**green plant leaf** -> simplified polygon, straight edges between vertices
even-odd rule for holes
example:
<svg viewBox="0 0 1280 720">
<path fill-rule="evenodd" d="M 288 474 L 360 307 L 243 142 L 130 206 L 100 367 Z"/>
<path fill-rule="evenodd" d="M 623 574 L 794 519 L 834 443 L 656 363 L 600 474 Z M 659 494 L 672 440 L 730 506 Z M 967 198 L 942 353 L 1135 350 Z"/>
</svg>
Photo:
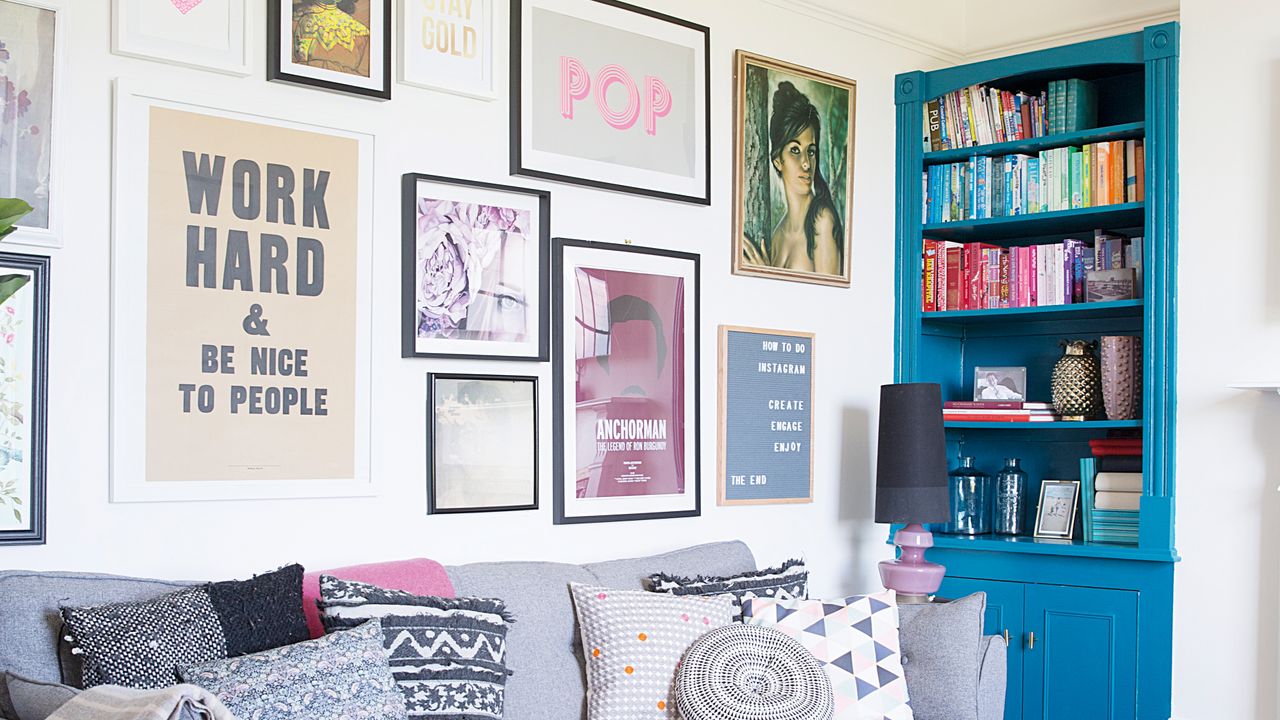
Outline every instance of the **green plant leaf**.
<svg viewBox="0 0 1280 720">
<path fill-rule="evenodd" d="M 31 277 L 27 275 L 15 274 L 0 276 L 0 306 L 5 302 L 30 281 Z"/>
<path fill-rule="evenodd" d="M 16 505 L 22 505 L 22 502 L 20 498 L 16 497 L 13 498 L 13 503 Z"/>
<path fill-rule="evenodd" d="M 24 200 L 13 198 L 0 198 L 0 239 L 14 231 L 14 227 L 20 219 L 33 211 L 32 206 Z"/>
</svg>

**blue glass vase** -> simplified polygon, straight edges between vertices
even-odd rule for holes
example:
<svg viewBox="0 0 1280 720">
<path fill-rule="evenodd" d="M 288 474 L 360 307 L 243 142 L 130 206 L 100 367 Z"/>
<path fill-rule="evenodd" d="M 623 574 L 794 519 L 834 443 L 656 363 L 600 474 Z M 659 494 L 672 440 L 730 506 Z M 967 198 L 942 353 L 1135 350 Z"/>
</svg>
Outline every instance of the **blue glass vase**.
<svg viewBox="0 0 1280 720">
<path fill-rule="evenodd" d="M 974 535 L 988 534 L 991 530 L 992 502 L 990 476 L 976 468 L 972 457 L 965 456 L 960 458 L 960 465 L 949 473 L 950 516 L 945 531 L 951 534 Z"/>
<path fill-rule="evenodd" d="M 996 534 L 1009 535 L 1018 535 L 1023 532 L 1024 516 L 1024 497 L 1027 484 L 1027 474 L 1021 469 L 1019 458 L 1006 458 L 1005 466 L 994 478 L 994 505 L 993 530 Z"/>
</svg>

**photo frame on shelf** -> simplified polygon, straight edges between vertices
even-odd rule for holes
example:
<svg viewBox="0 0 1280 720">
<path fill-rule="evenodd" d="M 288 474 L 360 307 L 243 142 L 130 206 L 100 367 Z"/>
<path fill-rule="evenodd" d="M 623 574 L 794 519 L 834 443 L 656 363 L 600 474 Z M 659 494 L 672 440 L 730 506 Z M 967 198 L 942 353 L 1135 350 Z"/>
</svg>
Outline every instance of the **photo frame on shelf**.
<svg viewBox="0 0 1280 720">
<path fill-rule="evenodd" d="M 46 460 L 49 310 L 49 257 L 0 252 L 0 545 L 21 545 L 44 544 L 46 527 Z"/>
<path fill-rule="evenodd" d="M 717 501 L 719 505 L 751 505 L 813 502 L 813 401 L 816 380 L 814 333 L 721 325 L 719 334 L 718 441 Z"/>
<path fill-rule="evenodd" d="M 538 509 L 538 419 L 537 378 L 532 376 L 513 376 L 430 373 L 428 377 L 428 514 L 435 514 Z"/>
<path fill-rule="evenodd" d="M 511 173 L 592 187 L 704 205 L 711 203 L 710 132 L 710 31 L 707 27 L 615 0 L 511 0 Z"/>
<path fill-rule="evenodd" d="M 558 238 L 552 243 L 555 313 L 553 356 L 555 453 L 554 464 L 554 522 L 561 524 L 699 516 L 700 512 L 699 355 L 699 255 L 669 250 Z"/>
<path fill-rule="evenodd" d="M 1079 505 L 1080 480 L 1044 480 L 1041 484 L 1034 531 L 1034 536 L 1040 538 L 1073 539 L 1075 523 Z"/>
<path fill-rule="evenodd" d="M 550 195 L 549 191 L 412 173 L 402 176 L 402 357 L 444 357 L 546 361 L 549 353 L 550 321 Z"/>
<path fill-rule="evenodd" d="M 493 0 L 471 0 L 465 3 L 423 3 L 416 0 L 401 0 L 399 22 L 401 27 L 399 57 L 400 82 L 417 87 L 447 92 L 477 99 L 492 100 L 496 98 L 493 75 L 495 26 Z"/>
<path fill-rule="evenodd" d="M 850 286 L 853 213 L 853 189 L 856 118 L 856 81 L 831 74 L 740 50 L 735 53 L 734 187 L 734 227 L 732 245 L 732 270 L 736 274 L 844 287 Z"/>
<path fill-rule="evenodd" d="M 993 401 L 1026 402 L 1027 382 L 1027 370 L 1026 366 L 1010 367 L 979 366 L 974 368 L 973 400 L 976 402 Z"/>
<path fill-rule="evenodd" d="M 63 131 L 62 92 L 66 53 L 66 17 L 62 3 L 49 0 L 0 0 L 0 41 L 4 44 L 0 65 L 0 77 L 9 78 L 11 95 L 24 99 L 0 113 L 0 134 L 5 140 L 0 146 L 0 197 L 16 197 L 29 203 L 33 209 L 5 239 L 5 243 L 47 247 L 62 247 L 63 188 L 60 137 Z"/>
<path fill-rule="evenodd" d="M 267 0 L 267 79 L 385 100 L 391 99 L 392 0 L 339 0 L 335 3 L 316 0 Z"/>
<path fill-rule="evenodd" d="M 251 75 L 250 25 L 252 16 L 248 11 L 248 0 L 112 0 L 112 51 L 116 54 L 240 76 Z"/>
</svg>

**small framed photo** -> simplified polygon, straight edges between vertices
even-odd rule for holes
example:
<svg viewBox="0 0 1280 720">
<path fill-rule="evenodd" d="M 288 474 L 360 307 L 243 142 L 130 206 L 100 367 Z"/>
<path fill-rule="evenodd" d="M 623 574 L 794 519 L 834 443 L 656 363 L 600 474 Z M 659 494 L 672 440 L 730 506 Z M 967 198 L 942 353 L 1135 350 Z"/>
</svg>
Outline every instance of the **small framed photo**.
<svg viewBox="0 0 1280 720">
<path fill-rule="evenodd" d="M 975 367 L 973 401 L 1012 401 L 1021 402 L 1026 400 L 1026 367 Z"/>
<path fill-rule="evenodd" d="M 287 82 L 387 100 L 391 99 L 391 0 L 267 0 L 268 26 L 268 80 Z"/>
<path fill-rule="evenodd" d="M 432 514 L 537 509 L 538 502 L 537 378 L 528 376 L 502 376 L 431 373 L 428 377 L 429 436 L 428 441 L 428 513 Z"/>
<path fill-rule="evenodd" d="M 1079 498 L 1080 480 L 1044 480 L 1041 485 L 1034 536 L 1044 538 L 1072 539 Z"/>
</svg>

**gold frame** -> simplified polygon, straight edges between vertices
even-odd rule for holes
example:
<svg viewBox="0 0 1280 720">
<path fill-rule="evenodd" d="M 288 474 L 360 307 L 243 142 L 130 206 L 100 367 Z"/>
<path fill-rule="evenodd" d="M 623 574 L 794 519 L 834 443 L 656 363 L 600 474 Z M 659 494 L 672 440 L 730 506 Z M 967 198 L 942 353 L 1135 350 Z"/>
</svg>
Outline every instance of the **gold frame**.
<svg viewBox="0 0 1280 720">
<path fill-rule="evenodd" d="M 812 333 L 731 325 L 720 325 L 718 334 L 717 373 L 718 378 L 717 417 L 717 506 L 732 506 L 812 503 L 814 496 L 814 444 L 813 422 L 814 414 L 813 403 L 816 386 L 816 335 Z M 809 375 L 810 395 L 808 412 L 809 458 L 809 489 L 807 497 L 801 498 L 730 500 L 726 497 L 727 447 L 727 340 L 729 332 L 741 332 L 804 338 L 808 339 L 810 345 L 809 360 L 810 371 Z"/>
<path fill-rule="evenodd" d="M 1073 540 L 1076 517 L 1080 506 L 1081 481 L 1077 480 L 1042 480 L 1040 487 L 1039 498 L 1036 509 L 1036 521 L 1033 536 L 1037 538 L 1048 538 Z M 1042 532 L 1042 511 L 1046 487 L 1050 485 L 1067 485 L 1074 486 L 1075 491 L 1072 503 L 1072 508 L 1065 535 L 1051 532 Z"/>
<path fill-rule="evenodd" d="M 733 274 L 777 279 L 848 288 L 851 284 L 851 273 L 856 115 L 856 81 L 739 49 L 735 51 L 734 150 L 734 217 L 731 261 Z M 745 193 L 744 188 L 744 150 L 745 72 L 748 63 L 843 87 L 849 91 L 849 117 L 847 164 L 846 172 L 847 190 L 845 201 L 843 269 L 839 276 L 790 270 L 745 263 L 742 250 Z"/>
</svg>

